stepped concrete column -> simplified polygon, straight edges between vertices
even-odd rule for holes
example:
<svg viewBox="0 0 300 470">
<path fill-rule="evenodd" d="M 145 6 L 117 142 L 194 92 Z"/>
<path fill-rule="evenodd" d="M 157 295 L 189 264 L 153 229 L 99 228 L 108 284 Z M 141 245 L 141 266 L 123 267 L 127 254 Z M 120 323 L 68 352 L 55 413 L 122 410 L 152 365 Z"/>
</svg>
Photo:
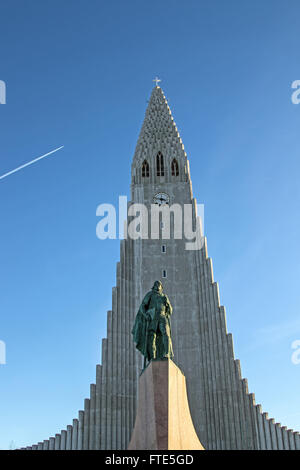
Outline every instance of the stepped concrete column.
<svg viewBox="0 0 300 470">
<path fill-rule="evenodd" d="M 54 450 L 60 450 L 61 440 L 61 435 L 59 434 L 55 434 L 55 445 Z"/>
<path fill-rule="evenodd" d="M 89 425 L 90 419 L 89 421 L 90 405 L 90 399 L 85 399 L 84 402 L 84 418 L 83 437 L 83 450 L 88 450 L 89 448 Z"/>
<path fill-rule="evenodd" d="M 66 430 L 62 430 L 61 433 L 61 442 L 60 449 L 62 450 L 66 450 L 67 433 L 67 431 Z"/>
<path fill-rule="evenodd" d="M 72 425 L 67 425 L 67 435 L 66 446 L 66 450 L 71 450 L 72 448 Z"/>
<path fill-rule="evenodd" d="M 134 428 L 128 450 L 205 450 L 199 440 L 194 428 L 190 413 L 187 395 L 185 377 L 181 371 L 169 358 L 168 360 L 162 360 L 152 361 L 143 372 L 140 377 L 139 384 L 138 409 Z"/>
<path fill-rule="evenodd" d="M 73 424 L 72 429 L 73 427 L 72 436 L 72 444 L 71 446 L 72 450 L 77 450 L 78 448 L 78 419 L 73 419 Z"/>
<path fill-rule="evenodd" d="M 83 439 L 84 421 L 84 411 L 82 410 L 80 410 L 78 416 L 79 416 L 78 421 L 78 441 L 77 450 L 82 450 L 83 446 Z"/>
<path fill-rule="evenodd" d="M 55 450 L 55 439 L 54 437 L 50 437 L 49 440 L 49 450 Z"/>
<path fill-rule="evenodd" d="M 49 440 L 44 440 L 43 443 L 43 450 L 49 450 Z"/>
</svg>

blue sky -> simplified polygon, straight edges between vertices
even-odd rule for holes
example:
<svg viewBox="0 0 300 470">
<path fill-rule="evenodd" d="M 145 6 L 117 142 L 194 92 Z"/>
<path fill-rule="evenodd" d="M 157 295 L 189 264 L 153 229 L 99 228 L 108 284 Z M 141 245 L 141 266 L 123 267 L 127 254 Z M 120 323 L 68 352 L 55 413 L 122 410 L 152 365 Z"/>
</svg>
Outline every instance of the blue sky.
<svg viewBox="0 0 300 470">
<path fill-rule="evenodd" d="M 208 252 L 213 261 L 215 280 L 219 283 L 221 302 L 226 307 L 228 330 L 233 333 L 235 353 L 241 362 L 243 376 L 248 378 L 250 391 L 275 420 L 300 431 L 299 379 L 300 366 L 292 363 L 292 342 L 300 338 L 300 262 L 299 239 L 300 106 L 291 103 L 292 82 L 300 78 L 299 30 L 300 2 L 271 0 L 251 1 L 216 0 L 158 1 L 20 1 L 12 0 L 1 4 L 1 46 L 0 77 L 7 85 L 7 104 L 0 106 L 0 175 L 62 145 L 62 150 L 0 181 L 0 321 L 0 339 L 6 343 L 8 364 L 0 366 L 0 448 L 8 448 L 12 440 L 18 448 L 45 439 L 71 424 L 89 393 L 89 384 L 95 380 L 95 367 L 100 361 L 101 339 L 106 336 L 106 311 L 111 308 L 111 290 L 115 283 L 115 267 L 119 257 L 119 241 L 96 239 L 96 207 L 103 202 L 116 204 L 119 195 L 129 195 L 131 161 L 155 75 L 159 76 L 190 161 L 194 195 L 205 207 L 205 230 L 208 241 Z"/>
</svg>

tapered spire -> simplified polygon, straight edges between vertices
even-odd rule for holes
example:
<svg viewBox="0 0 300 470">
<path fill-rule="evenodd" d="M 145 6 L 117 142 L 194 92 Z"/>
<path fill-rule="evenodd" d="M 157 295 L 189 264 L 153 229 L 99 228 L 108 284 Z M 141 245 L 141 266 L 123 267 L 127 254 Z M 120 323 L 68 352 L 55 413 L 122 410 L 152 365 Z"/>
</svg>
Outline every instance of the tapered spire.
<svg viewBox="0 0 300 470">
<path fill-rule="evenodd" d="M 169 106 L 165 96 L 162 90 L 159 86 L 155 86 L 152 91 L 139 137 L 136 146 L 133 162 L 138 164 L 145 159 L 149 160 L 154 159 L 158 151 L 162 151 L 166 158 L 171 158 L 186 159 L 186 155 L 184 151 L 184 147 L 175 123 Z"/>
</svg>

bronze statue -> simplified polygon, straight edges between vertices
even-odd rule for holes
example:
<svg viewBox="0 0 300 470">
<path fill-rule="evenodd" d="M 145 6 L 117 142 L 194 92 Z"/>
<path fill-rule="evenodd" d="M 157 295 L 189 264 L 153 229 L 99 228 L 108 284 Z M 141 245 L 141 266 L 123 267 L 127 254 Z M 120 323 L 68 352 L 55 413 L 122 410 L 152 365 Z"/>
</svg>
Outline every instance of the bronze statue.
<svg viewBox="0 0 300 470">
<path fill-rule="evenodd" d="M 157 359 L 173 358 L 173 353 L 171 337 L 171 330 L 170 317 L 172 313 L 172 306 L 167 296 L 163 292 L 163 287 L 161 281 L 155 281 L 151 291 L 147 293 L 143 300 L 136 316 L 135 322 L 132 331 L 133 339 L 136 344 L 136 348 L 144 355 L 144 369 L 146 366 L 146 360 L 150 361 Z"/>
</svg>

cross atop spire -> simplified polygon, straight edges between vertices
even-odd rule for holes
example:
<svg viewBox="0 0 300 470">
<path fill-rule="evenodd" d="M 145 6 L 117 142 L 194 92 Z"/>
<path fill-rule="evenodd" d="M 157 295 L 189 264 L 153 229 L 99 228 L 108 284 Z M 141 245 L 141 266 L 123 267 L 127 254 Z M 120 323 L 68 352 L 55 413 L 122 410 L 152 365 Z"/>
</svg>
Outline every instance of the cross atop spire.
<svg viewBox="0 0 300 470">
<path fill-rule="evenodd" d="M 159 82 L 161 82 L 161 80 L 157 77 L 154 78 L 156 79 L 151 80 L 156 83 L 156 87 L 157 87 Z"/>
</svg>

